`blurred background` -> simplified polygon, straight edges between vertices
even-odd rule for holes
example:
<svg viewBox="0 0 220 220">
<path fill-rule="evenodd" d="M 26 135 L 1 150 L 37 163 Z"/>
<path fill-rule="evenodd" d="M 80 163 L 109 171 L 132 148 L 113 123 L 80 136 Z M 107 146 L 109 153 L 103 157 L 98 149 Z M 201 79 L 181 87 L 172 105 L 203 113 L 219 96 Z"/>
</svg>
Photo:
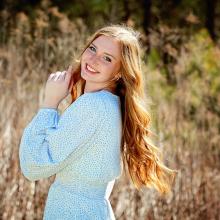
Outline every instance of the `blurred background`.
<svg viewBox="0 0 220 220">
<path fill-rule="evenodd" d="M 141 42 L 143 46 L 143 70 L 146 86 L 146 91 L 152 102 L 150 107 L 152 115 L 152 129 L 157 135 L 154 140 L 156 145 L 163 150 L 166 165 L 179 171 L 172 189 L 170 196 L 162 197 L 153 189 L 144 188 L 140 191 L 136 190 L 129 179 L 122 175 L 115 183 L 110 199 L 116 218 L 121 220 L 184 219 L 201 219 L 207 220 L 220 219 L 220 89 L 220 0 L 142 0 L 138 1 L 132 0 L 74 0 L 70 1 L 64 0 L 0 0 L 0 7 L 0 159 L 0 219 L 6 220 L 11 219 L 42 219 L 42 217 L 49 186 L 53 182 L 54 177 L 33 182 L 29 181 L 21 174 L 18 157 L 19 143 L 24 128 L 36 113 L 42 100 L 45 83 L 50 73 L 65 70 L 84 44 L 87 37 L 103 25 L 111 23 L 124 23 L 141 32 Z M 70 99 L 66 98 L 59 107 L 60 111 L 68 106 Z"/>
</svg>

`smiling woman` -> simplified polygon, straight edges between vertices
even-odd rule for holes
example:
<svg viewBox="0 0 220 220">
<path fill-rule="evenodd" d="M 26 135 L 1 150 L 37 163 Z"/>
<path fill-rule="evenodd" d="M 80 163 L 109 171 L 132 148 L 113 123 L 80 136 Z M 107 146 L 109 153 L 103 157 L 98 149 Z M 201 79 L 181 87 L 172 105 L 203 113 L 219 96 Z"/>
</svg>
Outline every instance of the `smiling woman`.
<svg viewBox="0 0 220 220">
<path fill-rule="evenodd" d="M 81 77 L 86 81 L 85 85 L 84 92 L 91 92 L 102 88 L 107 87 L 107 83 L 115 77 L 120 77 L 120 73 L 119 73 L 121 65 L 121 60 L 120 45 L 117 40 L 113 38 L 108 36 L 103 35 L 96 38 L 84 52 L 81 58 Z"/>
<path fill-rule="evenodd" d="M 168 193 L 176 172 L 165 166 L 162 161 L 161 152 L 149 139 L 150 132 L 148 128 L 150 120 L 145 98 L 143 74 L 141 68 L 141 52 L 138 37 L 138 32 L 124 25 L 109 25 L 98 30 L 89 38 L 74 68 L 68 70 L 66 74 L 56 74 L 48 79 L 46 86 L 44 104 L 25 129 L 21 139 L 19 154 L 21 169 L 25 177 L 31 181 L 35 181 L 56 174 L 56 179 L 49 189 L 43 220 L 61 219 L 66 220 L 114 220 L 115 218 L 109 199 L 115 180 L 120 177 L 123 169 L 130 176 L 134 186 L 139 190 L 141 186 L 154 187 L 161 193 Z M 69 90 L 73 101 L 61 116 L 58 112 L 57 107 L 61 99 L 67 96 Z"/>
</svg>

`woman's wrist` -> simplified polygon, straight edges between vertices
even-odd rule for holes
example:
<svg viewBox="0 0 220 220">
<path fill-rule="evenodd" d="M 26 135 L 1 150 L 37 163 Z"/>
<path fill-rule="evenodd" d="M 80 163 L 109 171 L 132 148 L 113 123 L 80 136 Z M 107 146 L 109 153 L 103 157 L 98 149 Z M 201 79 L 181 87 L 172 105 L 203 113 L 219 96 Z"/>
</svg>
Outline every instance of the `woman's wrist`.
<svg viewBox="0 0 220 220">
<path fill-rule="evenodd" d="M 48 101 L 44 101 L 42 105 L 41 104 L 41 108 L 52 108 L 57 109 L 59 104 L 59 103 L 50 102 Z"/>
</svg>

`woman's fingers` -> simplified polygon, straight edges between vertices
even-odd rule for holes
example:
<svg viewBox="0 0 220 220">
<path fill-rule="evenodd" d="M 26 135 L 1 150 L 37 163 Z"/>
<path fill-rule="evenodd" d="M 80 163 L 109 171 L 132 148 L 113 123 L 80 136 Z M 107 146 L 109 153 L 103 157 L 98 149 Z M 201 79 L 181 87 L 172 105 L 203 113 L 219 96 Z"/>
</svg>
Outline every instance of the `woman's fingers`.
<svg viewBox="0 0 220 220">
<path fill-rule="evenodd" d="M 59 81 L 63 80 L 67 82 L 69 82 L 72 75 L 73 67 L 71 64 L 70 66 L 69 66 L 67 71 L 58 71 L 54 73 L 51 73 L 48 79 L 49 80 L 58 81 L 59 79 Z"/>
<path fill-rule="evenodd" d="M 60 75 L 61 75 L 62 72 L 58 71 L 57 71 L 53 79 L 55 80 L 53 81 L 57 81 L 58 80 Z"/>
<path fill-rule="evenodd" d="M 66 71 L 62 71 L 62 73 L 61 71 L 58 77 L 58 80 L 62 80 L 65 79 Z"/>
<path fill-rule="evenodd" d="M 50 80 L 54 77 L 55 73 L 51 73 L 49 76 L 48 80 Z"/>
<path fill-rule="evenodd" d="M 48 80 L 52 80 L 55 81 L 65 79 L 66 71 L 61 71 L 63 72 L 59 71 L 55 72 L 57 73 L 51 73 L 48 79 Z"/>
<path fill-rule="evenodd" d="M 73 68 L 71 64 L 68 68 L 67 73 L 66 71 L 65 81 L 69 82 L 72 75 Z"/>
</svg>

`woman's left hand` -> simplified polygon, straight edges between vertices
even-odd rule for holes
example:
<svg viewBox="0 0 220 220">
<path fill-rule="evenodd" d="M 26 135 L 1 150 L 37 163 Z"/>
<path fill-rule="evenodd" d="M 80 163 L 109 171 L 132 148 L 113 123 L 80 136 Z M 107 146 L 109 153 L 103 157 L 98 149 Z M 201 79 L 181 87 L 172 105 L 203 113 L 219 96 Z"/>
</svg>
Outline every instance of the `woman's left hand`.
<svg viewBox="0 0 220 220">
<path fill-rule="evenodd" d="M 69 85 L 70 83 L 71 78 L 73 69 L 71 65 L 70 65 L 67 71 L 61 71 L 63 72 L 58 71 L 55 73 L 51 73 L 46 83 L 45 90 L 45 94 L 44 101 L 42 107 L 47 108 L 45 107 L 52 108 L 58 108 L 59 103 L 70 93 L 72 86 L 73 85 Z"/>
</svg>

